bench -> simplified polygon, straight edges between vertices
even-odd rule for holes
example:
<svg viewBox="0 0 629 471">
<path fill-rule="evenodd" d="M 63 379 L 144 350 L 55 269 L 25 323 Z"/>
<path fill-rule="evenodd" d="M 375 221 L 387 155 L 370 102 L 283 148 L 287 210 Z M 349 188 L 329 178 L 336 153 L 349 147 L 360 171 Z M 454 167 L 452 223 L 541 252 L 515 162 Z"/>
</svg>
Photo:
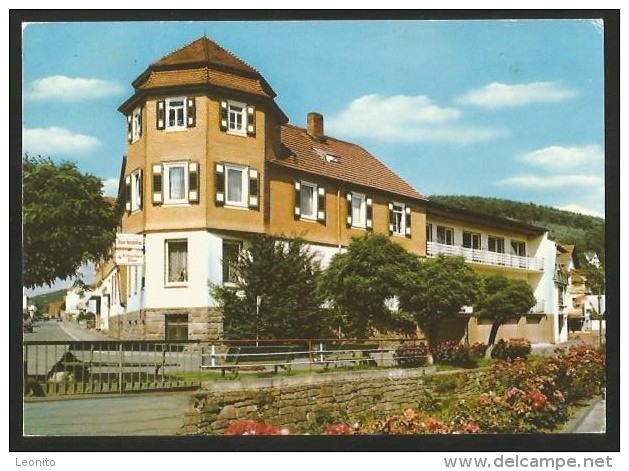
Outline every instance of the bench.
<svg viewBox="0 0 629 471">
<path fill-rule="evenodd" d="M 302 348 L 296 345 L 265 345 L 255 346 L 247 345 L 245 346 L 235 346 L 229 347 L 226 353 L 217 353 L 217 346 L 211 346 L 209 353 L 204 349 L 202 355 L 201 368 L 211 370 L 220 370 L 224 378 L 226 371 L 233 371 L 237 376 L 239 368 L 242 371 L 248 367 L 259 367 L 261 368 L 272 367 L 276 375 L 280 369 L 291 371 L 291 364 L 297 353 Z"/>
<path fill-rule="evenodd" d="M 389 352 L 391 350 L 380 348 L 378 344 L 358 343 L 359 344 L 339 343 L 331 344 L 320 344 L 313 352 L 314 359 L 315 363 L 323 364 L 325 369 L 329 368 L 330 364 L 337 366 L 340 364 L 349 362 L 361 365 L 377 366 L 377 359 L 373 356 L 380 354 Z"/>
</svg>

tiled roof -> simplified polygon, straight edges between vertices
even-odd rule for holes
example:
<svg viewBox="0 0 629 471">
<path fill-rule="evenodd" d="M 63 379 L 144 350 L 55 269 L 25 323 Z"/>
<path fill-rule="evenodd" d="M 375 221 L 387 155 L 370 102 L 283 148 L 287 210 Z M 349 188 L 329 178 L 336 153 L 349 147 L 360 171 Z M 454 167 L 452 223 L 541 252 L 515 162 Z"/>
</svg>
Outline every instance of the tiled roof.
<svg viewBox="0 0 629 471">
<path fill-rule="evenodd" d="M 201 62 L 211 64 L 228 67 L 255 74 L 260 74 L 257 70 L 235 55 L 207 37 L 203 36 L 189 44 L 163 57 L 159 60 L 150 65 L 157 69 L 166 66 L 182 65 Z"/>
<path fill-rule="evenodd" d="M 276 159 L 269 161 L 277 165 L 365 187 L 383 191 L 414 199 L 425 199 L 421 194 L 379 160 L 361 147 L 357 145 L 335 139 L 327 136 L 322 140 L 314 139 L 305 129 L 288 124 L 281 127 L 281 143 L 288 149 L 287 156 L 280 159 Z M 325 154 L 336 157 L 335 161 L 328 161 Z"/>
<path fill-rule="evenodd" d="M 269 98 L 274 98 L 265 88 L 258 79 L 252 77 L 235 75 L 224 71 L 214 70 L 207 67 L 199 67 L 197 68 L 151 71 L 146 80 L 138 84 L 138 89 L 151 89 L 165 87 L 197 85 L 201 85 L 206 84 L 220 87 L 233 89 Z"/>
<path fill-rule="evenodd" d="M 565 251 L 565 252 L 558 255 L 557 258 L 557 262 L 563 265 L 564 265 L 570 262 L 573 256 L 573 252 L 575 247 L 574 245 L 562 245 L 562 246 Z"/>
</svg>

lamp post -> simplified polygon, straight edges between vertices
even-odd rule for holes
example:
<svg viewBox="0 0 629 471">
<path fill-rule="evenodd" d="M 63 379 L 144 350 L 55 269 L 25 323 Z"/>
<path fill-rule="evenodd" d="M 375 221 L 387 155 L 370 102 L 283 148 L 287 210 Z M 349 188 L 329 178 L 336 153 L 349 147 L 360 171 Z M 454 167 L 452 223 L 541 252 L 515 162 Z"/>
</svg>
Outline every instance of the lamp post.
<svg viewBox="0 0 629 471">
<path fill-rule="evenodd" d="M 259 346 L 259 313 L 260 307 L 262 300 L 262 296 L 258 295 L 257 297 L 256 295 L 256 320 L 255 324 L 256 328 L 256 347 Z"/>
</svg>

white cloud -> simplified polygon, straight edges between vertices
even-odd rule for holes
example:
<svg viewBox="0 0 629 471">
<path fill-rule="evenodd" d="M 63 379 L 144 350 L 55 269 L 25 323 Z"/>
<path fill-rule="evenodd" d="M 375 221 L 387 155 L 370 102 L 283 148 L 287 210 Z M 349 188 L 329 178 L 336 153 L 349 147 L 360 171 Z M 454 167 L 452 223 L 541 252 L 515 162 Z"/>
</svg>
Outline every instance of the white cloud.
<svg viewBox="0 0 629 471">
<path fill-rule="evenodd" d="M 124 88 L 119 83 L 96 78 L 70 77 L 62 75 L 54 75 L 35 80 L 28 88 L 25 94 L 26 98 L 37 101 L 74 101 L 118 95 L 124 92 Z"/>
<path fill-rule="evenodd" d="M 64 154 L 75 154 L 85 152 L 89 152 L 101 145 L 100 140 L 95 137 L 83 134 L 75 133 L 67 129 L 58 127 L 51 127 L 47 128 L 32 128 L 23 130 L 23 151 L 35 154 L 49 155 L 57 153 Z"/>
<path fill-rule="evenodd" d="M 604 187 L 604 178 L 599 176 L 591 175 L 556 175 L 552 176 L 544 175 L 527 174 L 510 177 L 495 181 L 495 185 L 535 189 L 555 189 L 569 187 L 576 189 L 594 188 L 599 187 Z"/>
<path fill-rule="evenodd" d="M 494 82 L 481 88 L 469 91 L 457 100 L 461 103 L 494 109 L 506 107 L 512 107 L 525 106 L 534 103 L 551 103 L 564 101 L 573 97 L 577 94 L 576 90 L 568 88 L 556 82 L 536 82 L 512 85 Z"/>
<path fill-rule="evenodd" d="M 520 161 L 553 169 L 563 169 L 577 167 L 593 163 L 597 163 L 601 164 L 604 160 L 604 151 L 600 145 L 585 145 L 587 146 L 573 147 L 551 146 L 530 152 L 519 157 Z M 603 170 L 601 165 L 601 171 Z"/>
<path fill-rule="evenodd" d="M 118 193 L 119 178 L 108 178 L 103 181 L 103 187 L 104 193 L 106 196 L 117 197 Z"/>
<path fill-rule="evenodd" d="M 326 125 L 334 134 L 354 138 L 367 138 L 401 142 L 418 142 L 423 141 L 464 143 L 490 140 L 507 134 L 506 130 L 497 128 L 454 125 L 449 123 L 462 115 L 459 109 L 440 107 L 423 95 L 410 96 L 400 95 L 385 97 L 378 94 L 370 94 L 358 98 L 352 101 L 347 108 L 338 115 L 329 118 Z"/>
<path fill-rule="evenodd" d="M 557 206 L 557 208 L 562 210 L 569 211 L 586 215 L 594 216 L 604 218 L 605 214 L 600 212 L 578 204 L 567 204 L 569 205 Z"/>
</svg>

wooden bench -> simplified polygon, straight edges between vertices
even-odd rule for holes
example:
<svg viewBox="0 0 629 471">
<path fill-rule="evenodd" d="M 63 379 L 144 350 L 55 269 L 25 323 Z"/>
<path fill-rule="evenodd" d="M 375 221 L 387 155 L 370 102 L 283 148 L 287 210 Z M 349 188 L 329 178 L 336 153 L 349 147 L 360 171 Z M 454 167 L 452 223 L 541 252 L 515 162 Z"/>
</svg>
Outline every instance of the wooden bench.
<svg viewBox="0 0 629 471">
<path fill-rule="evenodd" d="M 302 348 L 296 345 L 263 345 L 257 346 L 247 345 L 245 346 L 235 346 L 229 347 L 226 353 L 217 353 L 217 346 L 210 347 L 210 352 L 203 350 L 202 355 L 201 368 L 211 370 L 220 370 L 224 378 L 226 371 L 232 371 L 237 375 L 239 369 L 243 370 L 249 367 L 259 367 L 263 368 L 270 367 L 274 369 L 276 375 L 280 369 L 291 371 L 291 364 L 297 352 Z"/>
<path fill-rule="evenodd" d="M 378 344 L 332 343 L 334 344 L 319 344 L 319 348 L 313 350 L 314 362 L 323 364 L 325 369 L 329 368 L 330 364 L 337 366 L 344 363 L 353 363 L 361 365 L 377 366 L 377 361 L 374 355 L 389 352 L 389 349 L 381 349 Z"/>
</svg>

